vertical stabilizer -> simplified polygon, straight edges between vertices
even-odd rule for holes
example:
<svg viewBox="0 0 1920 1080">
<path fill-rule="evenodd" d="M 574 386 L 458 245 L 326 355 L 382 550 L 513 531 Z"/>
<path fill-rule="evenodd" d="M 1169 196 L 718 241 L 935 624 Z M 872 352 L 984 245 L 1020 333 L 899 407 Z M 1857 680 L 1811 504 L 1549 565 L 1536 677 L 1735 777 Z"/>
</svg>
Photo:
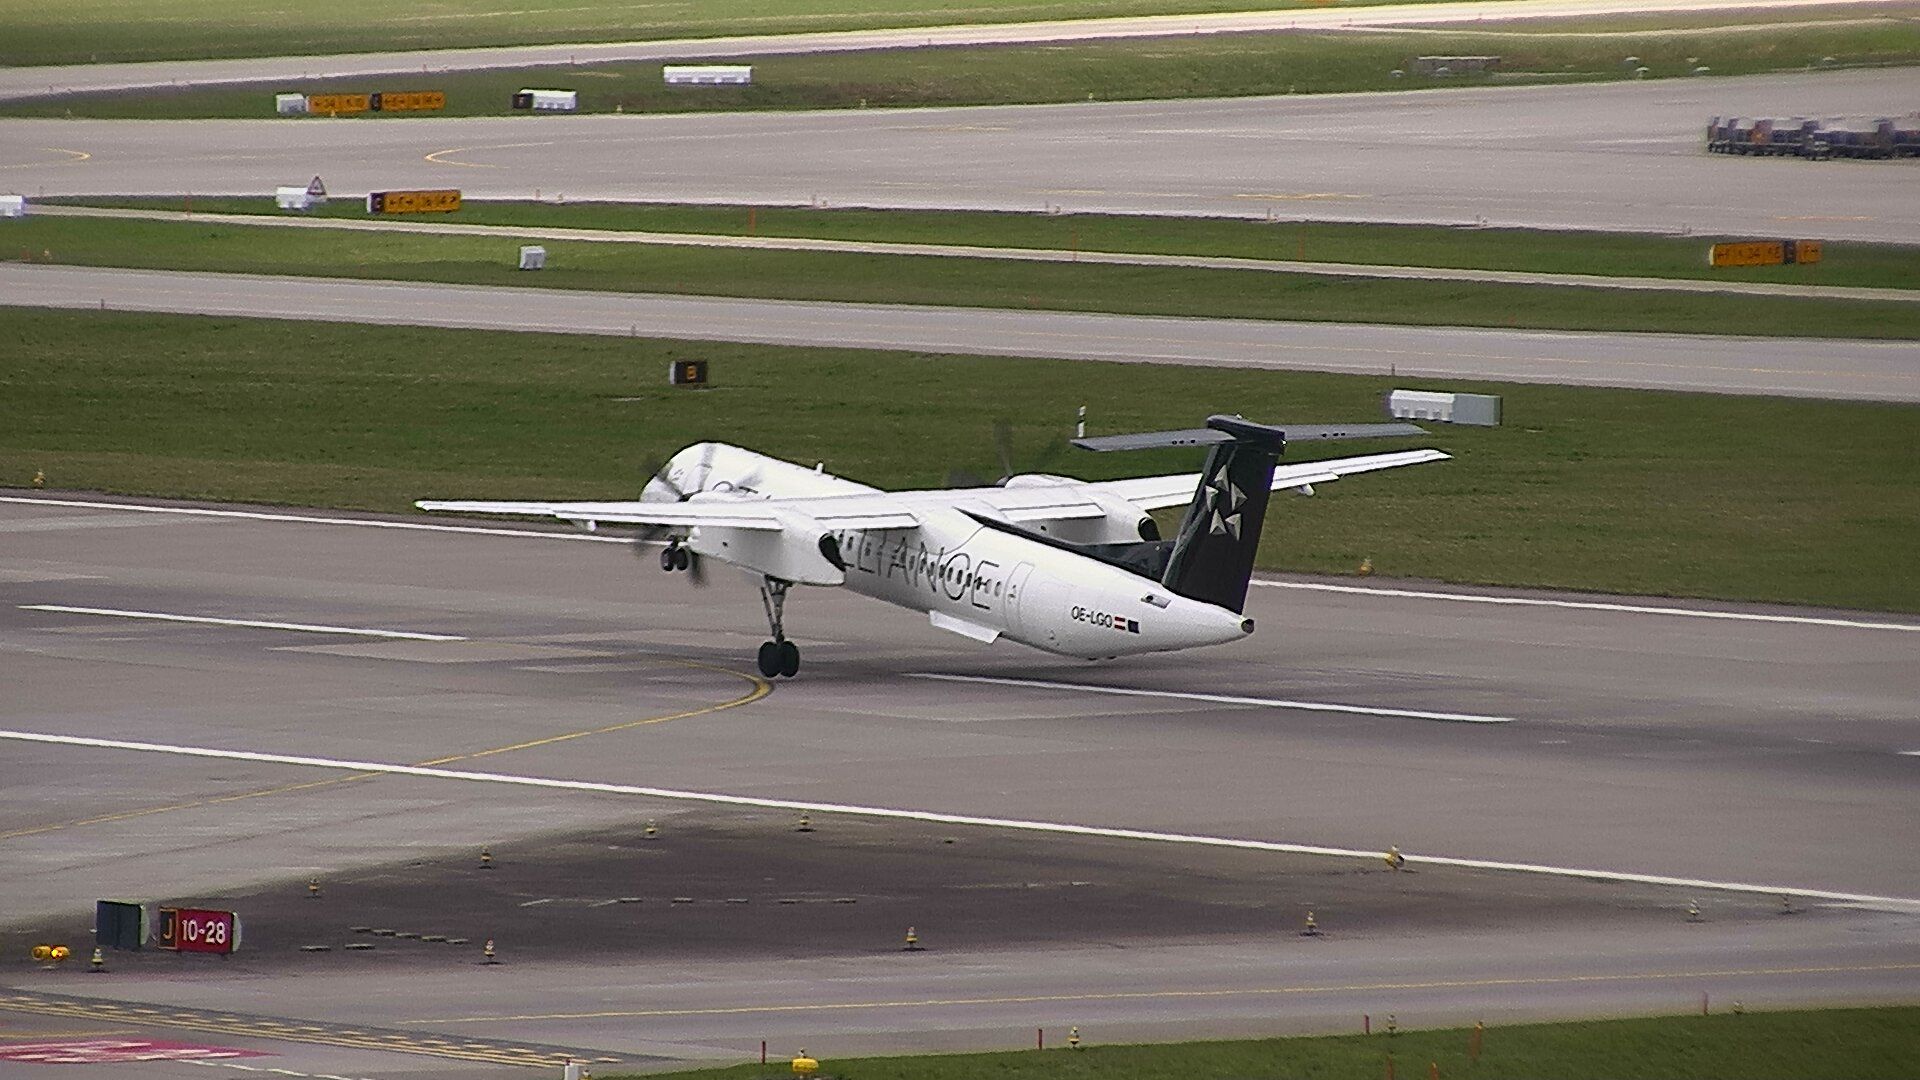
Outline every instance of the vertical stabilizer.
<svg viewBox="0 0 1920 1080">
<path fill-rule="evenodd" d="M 1214 415 L 1204 428 L 1075 438 L 1073 445 L 1098 452 L 1200 446 L 1211 448 L 1195 494 L 1172 545 L 1161 582 L 1178 595 L 1242 613 L 1278 460 L 1289 442 L 1380 438 L 1426 434 L 1421 428 L 1403 423 L 1369 424 L 1261 425 L 1236 416 Z"/>
<path fill-rule="evenodd" d="M 1191 504 L 1175 537 L 1173 550 L 1161 581 L 1175 594 L 1241 612 L 1244 604 L 1269 500 L 1273 473 L 1284 443 L 1277 439 L 1234 439 L 1212 447 Z"/>
</svg>

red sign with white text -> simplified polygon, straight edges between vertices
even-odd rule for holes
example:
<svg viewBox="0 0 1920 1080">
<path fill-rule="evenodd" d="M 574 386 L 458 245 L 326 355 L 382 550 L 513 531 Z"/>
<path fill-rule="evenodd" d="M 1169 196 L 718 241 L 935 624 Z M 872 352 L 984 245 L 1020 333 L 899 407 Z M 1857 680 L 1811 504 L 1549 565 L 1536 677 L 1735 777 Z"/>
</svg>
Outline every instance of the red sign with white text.
<svg viewBox="0 0 1920 1080">
<path fill-rule="evenodd" d="M 161 908 L 159 942 L 160 948 L 170 948 L 178 951 L 229 954 L 237 949 L 240 936 L 240 922 L 234 912 L 213 909 Z"/>
</svg>

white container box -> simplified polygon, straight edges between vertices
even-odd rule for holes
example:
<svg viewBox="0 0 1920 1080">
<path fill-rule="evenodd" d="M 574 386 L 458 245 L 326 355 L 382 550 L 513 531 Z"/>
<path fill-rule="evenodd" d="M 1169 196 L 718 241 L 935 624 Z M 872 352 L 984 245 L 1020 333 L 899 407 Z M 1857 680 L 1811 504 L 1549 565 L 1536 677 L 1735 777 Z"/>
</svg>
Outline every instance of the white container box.
<svg viewBox="0 0 1920 1080">
<path fill-rule="evenodd" d="M 314 197 L 306 186 L 281 186 L 276 188 L 276 207 L 283 210 L 309 211 L 313 206 L 315 201 Z"/>
<path fill-rule="evenodd" d="M 751 65 L 665 65 L 663 69 L 663 80 L 666 85 L 751 85 L 753 69 Z"/>
<path fill-rule="evenodd" d="M 578 99 L 577 90 L 533 89 L 523 88 L 514 97 L 513 107 L 517 109 L 530 109 L 536 112 L 550 111 L 557 112 L 573 112 L 578 110 Z"/>
<path fill-rule="evenodd" d="M 1396 389 L 1387 394 L 1386 412 L 1396 419 L 1425 420 L 1479 426 L 1499 426 L 1501 422 L 1501 400 L 1499 396 Z"/>
</svg>

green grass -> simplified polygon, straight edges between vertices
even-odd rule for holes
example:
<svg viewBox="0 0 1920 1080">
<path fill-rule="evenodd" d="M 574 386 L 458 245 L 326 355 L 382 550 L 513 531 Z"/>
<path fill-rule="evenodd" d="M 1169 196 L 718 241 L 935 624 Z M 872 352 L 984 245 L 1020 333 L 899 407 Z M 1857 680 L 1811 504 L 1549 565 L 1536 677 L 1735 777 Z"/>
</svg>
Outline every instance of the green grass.
<svg viewBox="0 0 1920 1080">
<path fill-rule="evenodd" d="M 1827 242 L 1823 261 L 1809 266 L 1714 268 L 1706 266 L 1706 250 L 1715 238 L 1614 233 L 1178 217 L 931 210 L 883 210 L 614 203 L 468 202 L 456 213 L 432 216 L 432 222 L 548 228 L 571 228 L 1164 254 L 1757 282 L 1920 289 L 1920 247 Z M 190 198 L 53 198 L 39 201 L 96 206 L 282 216 L 269 197 L 196 197 Z M 360 200 L 341 199 L 319 207 L 308 216 L 360 220 L 367 218 Z"/>
<path fill-rule="evenodd" d="M 1416 280 L 1375 280 L 1252 271 L 1078 264 L 546 241 L 549 268 L 533 275 L 513 269 L 518 243 L 514 239 L 335 230 L 277 229 L 228 224 L 42 216 L 8 224 L 0 257 L 97 266 L 219 271 L 764 298 L 1090 311 L 1159 315 L 1534 328 L 1904 339 L 1920 337 L 1920 305 L 1902 301 L 1862 301 L 1647 292 L 1623 294 L 1566 286 L 1520 286 Z"/>
<path fill-rule="evenodd" d="M 1182 426 L 1221 410 L 1273 421 L 1345 421 L 1375 418 L 1388 378 L 1153 366 L 129 314 L 0 308 L 0 484 L 23 486 L 41 469 L 50 487 L 398 511 L 421 497 L 632 498 L 643 480 L 643 462 L 704 438 L 727 440 L 887 487 L 943 486 L 950 467 L 994 476 L 993 420 L 1010 422 L 1017 465 L 1099 478 L 1196 468 L 1192 454 L 1086 455 L 1063 448 L 1077 406 L 1088 405 L 1094 433 Z M 1498 429 L 1437 428 L 1430 440 L 1457 460 L 1322 486 L 1317 497 L 1276 502 L 1260 560 L 1267 568 L 1340 573 L 1370 557 L 1380 574 L 1460 581 L 1920 611 L 1920 564 L 1911 553 L 1920 518 L 1920 407 L 1461 382 L 1444 388 L 1504 394 L 1507 425 Z M 712 360 L 716 388 L 691 392 L 663 386 L 666 361 L 687 356 Z"/>
<path fill-rule="evenodd" d="M 33 65 L 335 53 L 800 32 L 870 28 L 1309 7 L 1318 5 L 1287 0 L 976 0 L 903 3 L 898 0 L 670 0 L 654 3 L 581 4 L 576 0 L 517 0 L 509 5 L 486 0 L 417 0 L 403 5 L 377 0 L 332 0 L 328 3 L 289 4 L 275 0 L 0 0 L 0 65 Z"/>
<path fill-rule="evenodd" d="M 528 84 L 578 89 L 583 111 L 635 113 L 1029 103 L 1321 93 L 1534 82 L 1609 81 L 1633 77 L 1623 58 L 1635 55 L 1654 78 L 1683 76 L 1702 63 L 1720 75 L 1803 69 L 1829 56 L 1842 65 L 1920 64 L 1920 19 L 1878 21 L 1705 35 L 1646 32 L 1612 35 L 1441 33 L 1284 33 L 1109 41 L 1067 45 L 954 48 L 738 58 L 756 68 L 752 87 L 665 88 L 659 62 L 451 73 L 186 90 L 121 92 L 6 103 L 0 115 L 166 118 L 272 116 L 274 91 L 303 93 L 438 90 L 448 94 L 446 111 L 436 114 L 365 114 L 365 120 L 404 120 L 414 115 L 496 115 L 508 113 L 511 94 Z M 1437 79 L 1413 74 L 1410 61 L 1423 54 L 1496 54 L 1506 58 L 1501 74 Z"/>
<path fill-rule="evenodd" d="M 1521 1025 L 1486 1029 L 1478 1061 L 1470 1059 L 1468 1030 L 1404 1031 L 1394 1036 L 1340 1036 L 1157 1045 L 1084 1045 L 1080 1048 L 914 1057 L 838 1059 L 818 1050 L 822 1076 L 871 1080 L 1241 1080 L 1287 1077 L 1291 1080 L 1378 1080 L 1392 1056 L 1396 1075 L 1415 1080 L 1436 1066 L 1440 1076 L 1493 1080 L 1723 1080 L 1892 1080 L 1912 1077 L 1920 1045 L 1920 1009 L 1912 1007 L 1779 1012 Z M 782 1067 L 746 1066 L 648 1075 L 664 1080 L 748 1080 L 785 1074 Z"/>
</svg>

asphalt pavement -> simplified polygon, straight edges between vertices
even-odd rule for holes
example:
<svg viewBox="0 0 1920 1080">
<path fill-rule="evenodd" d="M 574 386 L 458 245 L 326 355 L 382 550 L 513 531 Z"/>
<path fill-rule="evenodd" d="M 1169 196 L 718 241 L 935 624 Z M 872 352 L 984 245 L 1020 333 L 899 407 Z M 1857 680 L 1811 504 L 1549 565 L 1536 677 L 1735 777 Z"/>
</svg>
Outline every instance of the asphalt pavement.
<svg viewBox="0 0 1920 1080">
<path fill-rule="evenodd" d="M 208 514 L 114 508 L 112 499 L 13 492 L 0 505 L 0 645 L 10 676 L 0 729 L 147 744 L 148 750 L 18 741 L 0 755 L 0 850 L 8 863 L 3 1015 L 20 1031 L 75 1011 L 31 994 L 73 995 L 152 1015 L 79 1007 L 93 1028 L 183 1029 L 202 1041 L 267 1049 L 295 1072 L 504 1076 L 496 1054 L 590 1053 L 633 1062 L 748 1060 L 763 1037 L 780 1053 L 1029 1046 L 1035 1028 L 1077 1024 L 1102 1040 L 1351 1028 L 1362 1013 L 1397 1012 L 1404 1025 L 1694 1009 L 1702 992 L 1758 1007 L 1910 999 L 1920 881 L 1894 850 L 1915 829 L 1915 623 L 1899 616 L 1522 593 L 1457 593 L 1281 578 L 1253 590 L 1254 638 L 1222 649 L 1095 666 L 964 641 L 852 595 L 809 589 L 787 609 L 804 674 L 767 694 L 746 660 L 766 631 L 752 589 L 724 571 L 702 592 L 636 562 L 615 537 L 233 506 Z M 220 968 L 168 956 L 118 958 L 110 976 L 35 971 L 20 945 L 59 931 L 76 938 L 96 897 L 229 903 L 253 915 L 255 949 Z M 1419 863 L 1396 875 L 1378 857 L 1391 844 L 1409 853 L 1518 863 L 1511 872 Z M 801 834 L 794 809 L 726 807 L 656 789 L 813 806 L 814 833 Z M 1013 821 L 1163 833 L 1187 840 L 1034 832 Z M 371 776 L 355 763 L 434 763 L 459 775 Z M 992 819 L 965 825 L 835 810 L 848 805 Z M 1487 724 L 1416 720 L 1391 710 L 1470 712 Z M 322 762 L 192 756 L 198 751 L 307 755 Z M 1577 876 L 1577 872 L 1675 876 L 1686 886 Z M 1207 837 L 1303 845 L 1286 851 L 1222 848 Z M 373 935 L 373 929 L 467 938 L 465 945 Z M 497 937 L 506 963 L 484 968 L 474 946 Z M 1299 937 L 1310 909 L 1327 935 Z M 901 951 L 910 924 L 927 949 Z"/>
<path fill-rule="evenodd" d="M 803 345 L 1402 375 L 1410 379 L 1466 378 L 1714 392 L 1903 401 L 1920 400 L 1920 346 L 1912 342 L 1531 331 L 1137 316 L 1023 310 L 785 301 L 113 269 L 0 263 L 0 304 L 711 340 Z M 503 241 L 502 261 L 515 250 Z"/>
<path fill-rule="evenodd" d="M 1920 201 L 1912 197 L 1920 161 L 1810 161 L 1707 155 L 1701 135 L 1711 116 L 1887 116 L 1913 108 L 1911 72 L 1887 69 L 1620 83 L 1341 95 L 967 108 L 646 116 L 609 115 L 383 120 L 318 118 L 205 121 L 0 120 L 0 177 L 24 194 L 258 194 L 321 175 L 334 193 L 452 186 L 475 198 L 545 198 L 1169 214 L 1252 218 L 1411 222 L 1920 243 Z"/>
<path fill-rule="evenodd" d="M 1432 26 L 1496 20 L 1586 17 L 1651 13 L 1746 12 L 1813 7 L 1856 7 L 1867 13 L 1883 5 L 1877 0 L 1461 0 L 1457 2 L 1383 4 L 1333 9 L 1294 9 L 983 24 L 944 25 L 788 34 L 722 36 L 686 39 L 274 57 L 0 68 L 0 100 L 65 93 L 447 71 L 658 60 L 667 61 L 890 49 L 1029 44 L 1169 36 L 1393 26 Z"/>
</svg>

